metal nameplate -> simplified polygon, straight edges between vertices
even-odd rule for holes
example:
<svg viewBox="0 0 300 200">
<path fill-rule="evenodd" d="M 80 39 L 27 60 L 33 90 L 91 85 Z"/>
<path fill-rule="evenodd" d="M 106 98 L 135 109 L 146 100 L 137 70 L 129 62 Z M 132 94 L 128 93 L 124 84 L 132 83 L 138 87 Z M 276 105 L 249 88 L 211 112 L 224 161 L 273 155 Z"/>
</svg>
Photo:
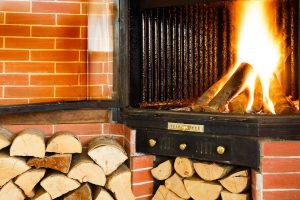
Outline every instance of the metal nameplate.
<svg viewBox="0 0 300 200">
<path fill-rule="evenodd" d="M 185 131 L 195 132 L 199 132 L 203 133 L 204 131 L 204 125 L 189 124 L 179 123 L 168 122 L 168 130 L 172 130 Z"/>
</svg>

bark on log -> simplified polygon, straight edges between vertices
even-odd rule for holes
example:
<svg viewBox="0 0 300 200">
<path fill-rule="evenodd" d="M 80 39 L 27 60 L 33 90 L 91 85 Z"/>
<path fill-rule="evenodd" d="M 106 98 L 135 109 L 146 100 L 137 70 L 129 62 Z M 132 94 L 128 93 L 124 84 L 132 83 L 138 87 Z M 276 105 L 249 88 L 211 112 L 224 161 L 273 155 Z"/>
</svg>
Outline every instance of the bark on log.
<svg viewBox="0 0 300 200">
<path fill-rule="evenodd" d="M 46 171 L 45 169 L 30 169 L 22 174 L 16 178 L 15 183 L 17 185 L 21 188 L 27 197 L 33 197 L 34 195 L 34 188 L 44 176 Z"/>
<path fill-rule="evenodd" d="M 294 114 L 298 112 L 297 108 L 296 108 L 292 102 L 288 100 L 284 93 L 282 88 L 274 74 L 274 76 L 272 78 L 270 85 L 270 92 L 269 90 L 270 98 L 274 105 L 275 113 L 279 115 L 285 115 Z"/>
<path fill-rule="evenodd" d="M 193 162 L 189 159 L 184 157 L 176 157 L 174 164 L 174 168 L 177 173 L 178 174 L 182 177 L 192 177 L 194 175 L 195 171 L 193 166 Z"/>
<path fill-rule="evenodd" d="M 10 150 L 10 156 L 31 156 L 41 158 L 45 157 L 45 146 L 44 133 L 41 131 L 37 129 L 25 129 L 16 136 L 11 145 Z"/>
<path fill-rule="evenodd" d="M 170 190 L 180 197 L 184 199 L 189 199 L 190 197 L 190 196 L 186 189 L 184 185 L 183 180 L 178 174 L 174 173 L 174 175 L 169 178 L 165 181 L 165 184 L 166 188 Z"/>
<path fill-rule="evenodd" d="M 160 185 L 158 189 L 152 199 L 153 200 L 184 200 L 184 199 L 179 197 L 174 193 L 166 188 L 164 185 Z"/>
<path fill-rule="evenodd" d="M 230 175 L 220 180 L 219 181 L 224 188 L 233 193 L 240 193 L 244 191 L 248 188 L 250 183 L 249 170 L 245 169 L 246 170 L 240 170 L 236 172 L 234 172 Z"/>
<path fill-rule="evenodd" d="M 221 193 L 222 200 L 250 200 L 250 196 L 248 193 L 244 193 L 238 194 L 228 192 L 230 191 L 225 190 L 224 189 Z"/>
<path fill-rule="evenodd" d="M 247 111 L 247 107 L 249 100 L 249 92 L 246 90 L 244 90 L 244 91 L 230 101 L 228 105 L 229 111 L 232 113 L 242 113 L 242 114 L 246 112 Z"/>
<path fill-rule="evenodd" d="M 119 166 L 123 164 L 124 161 L 128 159 L 128 158 L 125 151 L 121 145 L 115 140 L 113 138 L 109 137 L 100 136 L 89 143 L 88 148 L 88 155 L 100 166 L 101 166 L 106 176 L 107 175 L 108 175 L 115 171 Z"/>
<path fill-rule="evenodd" d="M 51 152 L 63 154 L 70 153 L 70 154 L 75 153 L 81 153 L 82 151 L 82 146 L 76 135 L 73 134 L 73 133 L 66 131 L 62 131 L 54 134 L 50 139 L 47 144 L 46 152 Z"/>
<path fill-rule="evenodd" d="M 164 180 L 168 178 L 172 175 L 173 170 L 173 166 L 171 161 L 169 160 L 166 161 L 160 164 L 156 167 L 151 170 L 151 173 L 154 178 L 158 180 Z"/>
<path fill-rule="evenodd" d="M 193 199 L 198 200 L 213 200 L 218 199 L 220 195 L 223 188 L 222 187 L 222 186 L 214 182 L 206 182 L 197 177 L 190 177 L 192 178 L 188 178 L 184 179 L 184 185 L 189 194 Z"/>
<path fill-rule="evenodd" d="M 222 88 L 212 100 L 205 106 L 204 107 L 204 111 L 207 112 L 222 112 L 225 110 L 225 106 L 228 100 L 229 100 L 245 86 L 245 84 L 248 78 L 248 74 L 252 72 L 253 71 L 252 66 L 246 63 L 242 63 L 233 74 Z"/>
<path fill-rule="evenodd" d="M 55 154 L 55 155 L 44 157 L 46 158 L 33 158 L 28 160 L 27 163 L 30 166 L 38 168 L 48 168 L 65 173 L 68 173 L 69 171 L 72 159 L 72 154 Z"/>
<path fill-rule="evenodd" d="M 252 107 L 252 109 L 254 112 L 258 112 L 261 111 L 261 110 L 263 106 L 263 94 L 262 85 L 259 77 L 258 75 L 255 81 L 255 82 L 254 99 Z"/>
<path fill-rule="evenodd" d="M 39 187 L 37 190 L 37 191 L 34 197 L 30 199 L 33 200 L 52 200 L 52 199 L 49 193 L 45 191 L 42 187 Z"/>
<path fill-rule="evenodd" d="M 104 186 L 106 182 L 106 177 L 104 173 L 102 168 L 98 165 L 94 163 L 92 159 L 87 155 L 86 151 L 83 151 L 83 153 L 78 155 L 75 155 L 73 159 L 71 168 L 68 174 L 68 177 L 79 181 L 80 183 L 87 182 L 97 185 Z"/>
<path fill-rule="evenodd" d="M 13 134 L 8 130 L 4 128 L 0 128 L 0 150 L 8 146 L 12 143 L 13 139 Z"/>
<path fill-rule="evenodd" d="M 50 195 L 52 199 L 59 197 L 67 193 L 80 187 L 80 183 L 75 180 L 72 179 L 61 173 L 55 172 L 53 172 L 53 173 L 49 175 L 40 182 L 40 184 Z"/>
<path fill-rule="evenodd" d="M 108 177 L 107 182 L 105 187 L 114 193 L 116 200 L 134 200 L 135 198 L 132 191 L 131 186 L 131 173 L 127 166 L 124 164 L 123 164 L 115 171 Z"/>
<path fill-rule="evenodd" d="M 94 189 L 93 194 L 93 199 L 96 200 L 114 200 L 112 196 L 110 195 L 108 191 L 107 191 L 102 187 L 98 186 Z"/>
<path fill-rule="evenodd" d="M 6 183 L 15 177 L 25 172 L 31 168 L 26 164 L 26 163 L 24 159 L 19 157 L 10 157 L 7 153 L 1 152 L 0 155 L 0 167 L 1 171 L 0 176 L 0 187 L 1 187 Z"/>
<path fill-rule="evenodd" d="M 0 200 L 24 200 L 25 198 L 25 197 L 21 189 L 17 186 L 11 181 L 9 182 L 1 188 L 0 193 Z"/>
<path fill-rule="evenodd" d="M 194 167 L 197 174 L 203 179 L 207 181 L 211 181 L 216 180 L 222 178 L 228 174 L 233 168 L 233 166 L 222 164 L 213 163 L 201 162 L 197 162 L 199 163 L 194 163 Z"/>
<path fill-rule="evenodd" d="M 73 191 L 69 194 L 64 197 L 64 200 L 92 200 L 92 193 L 90 185 L 87 183 L 84 184 L 80 186 L 80 187 Z"/>
</svg>

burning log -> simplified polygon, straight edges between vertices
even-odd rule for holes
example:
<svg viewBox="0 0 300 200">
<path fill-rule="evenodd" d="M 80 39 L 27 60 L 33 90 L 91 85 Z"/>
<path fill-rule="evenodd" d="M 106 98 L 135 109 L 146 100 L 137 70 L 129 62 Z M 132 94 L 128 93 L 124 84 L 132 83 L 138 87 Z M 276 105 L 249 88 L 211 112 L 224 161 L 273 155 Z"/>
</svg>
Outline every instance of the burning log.
<svg viewBox="0 0 300 200">
<path fill-rule="evenodd" d="M 209 112 L 222 112 L 225 110 L 225 106 L 228 100 L 230 100 L 234 95 L 240 91 L 245 84 L 247 80 L 248 76 L 248 74 L 252 72 L 253 70 L 251 65 L 247 63 L 242 63 L 233 74 L 222 88 L 213 99 L 209 102 L 207 106 L 204 106 L 204 111 Z"/>
<path fill-rule="evenodd" d="M 271 81 L 270 86 L 271 86 L 270 89 L 269 94 L 270 92 L 270 98 L 272 101 L 274 105 L 274 109 L 276 114 L 283 115 L 293 114 L 297 113 L 297 109 L 291 101 L 289 101 L 283 92 L 283 90 L 277 79 L 275 75 L 274 75 Z"/>
<path fill-rule="evenodd" d="M 249 101 L 249 94 L 248 90 L 245 90 L 245 91 L 241 93 L 230 101 L 228 105 L 229 109 L 230 112 L 235 113 L 245 113 L 247 108 L 247 105 Z"/>
<path fill-rule="evenodd" d="M 262 86 L 259 76 L 257 76 L 255 83 L 254 97 L 253 106 L 252 104 L 252 109 L 254 112 L 258 112 L 262 109 L 263 105 L 263 93 Z"/>
</svg>

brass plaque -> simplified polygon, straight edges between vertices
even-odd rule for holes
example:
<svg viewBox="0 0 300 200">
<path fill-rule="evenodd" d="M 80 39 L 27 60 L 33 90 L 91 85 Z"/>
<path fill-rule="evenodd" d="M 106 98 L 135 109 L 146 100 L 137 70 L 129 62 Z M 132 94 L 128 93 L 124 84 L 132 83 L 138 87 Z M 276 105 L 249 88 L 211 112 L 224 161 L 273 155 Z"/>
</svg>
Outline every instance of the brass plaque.
<svg viewBox="0 0 300 200">
<path fill-rule="evenodd" d="M 189 124 L 179 123 L 168 122 L 168 130 L 172 130 L 185 131 L 195 132 L 199 132 L 203 133 L 204 131 L 204 125 Z"/>
</svg>

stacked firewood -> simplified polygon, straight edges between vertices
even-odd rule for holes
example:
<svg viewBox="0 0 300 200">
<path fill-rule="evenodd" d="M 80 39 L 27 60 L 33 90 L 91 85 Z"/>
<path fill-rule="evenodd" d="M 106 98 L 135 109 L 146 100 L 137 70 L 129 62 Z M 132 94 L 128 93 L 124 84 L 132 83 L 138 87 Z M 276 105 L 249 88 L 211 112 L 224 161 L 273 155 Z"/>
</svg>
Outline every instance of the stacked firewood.
<svg viewBox="0 0 300 200">
<path fill-rule="evenodd" d="M 221 164 L 204 162 L 192 162 L 190 159 L 182 157 L 177 157 L 174 162 L 170 160 L 167 160 L 151 170 L 153 177 L 158 180 L 164 181 L 164 185 L 160 185 L 152 200 L 183 200 L 191 198 L 197 200 L 214 200 L 220 198 L 224 200 L 249 200 L 250 196 L 247 191 L 250 184 L 249 169 L 236 168 L 230 165 Z"/>
<path fill-rule="evenodd" d="M 90 142 L 87 149 L 83 149 L 81 144 L 76 136 L 70 132 L 65 131 L 57 132 L 45 143 L 44 133 L 36 129 L 25 129 L 15 136 L 6 129 L 0 127 L 0 200 L 21 200 L 25 199 L 42 200 L 49 200 L 58 198 L 66 200 L 115 200 L 134 200 L 134 196 L 131 189 L 131 172 L 124 163 L 128 158 L 124 149 L 118 142 L 109 137 L 98 137 Z"/>
</svg>

